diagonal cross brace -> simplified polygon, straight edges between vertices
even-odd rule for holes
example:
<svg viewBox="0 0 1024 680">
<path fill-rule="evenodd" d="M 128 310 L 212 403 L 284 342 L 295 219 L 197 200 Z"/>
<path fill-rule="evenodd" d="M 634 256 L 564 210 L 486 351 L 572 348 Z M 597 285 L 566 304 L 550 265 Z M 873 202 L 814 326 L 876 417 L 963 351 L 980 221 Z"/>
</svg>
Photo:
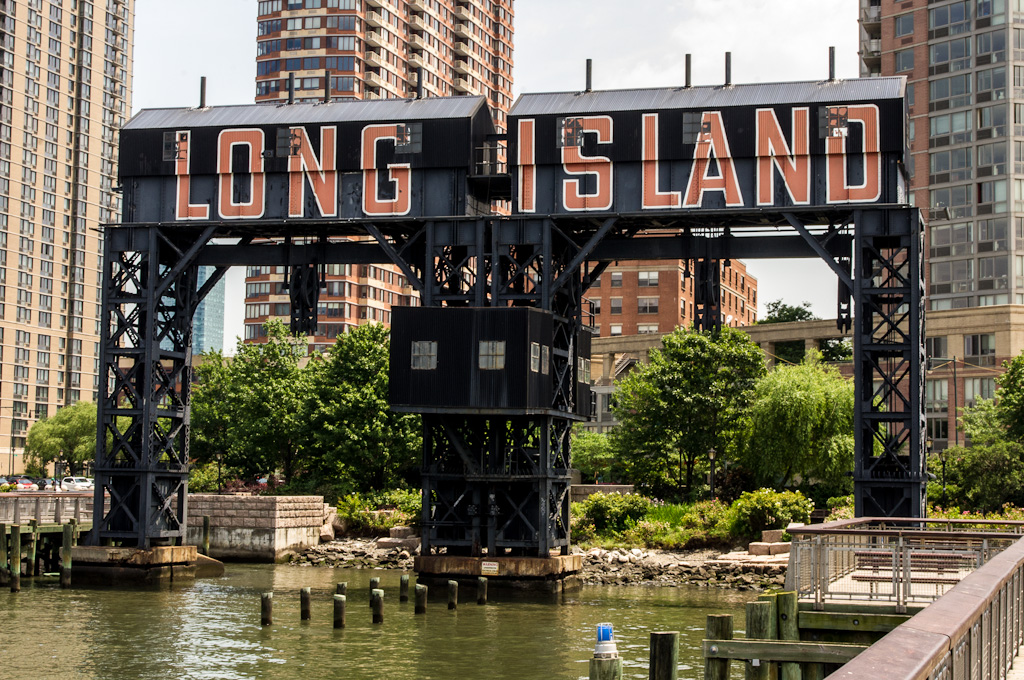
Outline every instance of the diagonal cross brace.
<svg viewBox="0 0 1024 680">
<path fill-rule="evenodd" d="M 153 299 L 159 300 L 170 286 L 185 269 L 194 262 L 195 258 L 216 232 L 217 226 L 209 226 L 205 228 L 200 236 L 180 258 L 178 262 L 167 272 L 163 275 L 153 294 Z"/>
<path fill-rule="evenodd" d="M 782 213 L 787 221 L 799 234 L 807 243 L 826 263 L 836 274 L 841 282 L 845 285 L 852 291 L 854 287 L 853 281 L 849 273 L 847 273 L 824 247 L 806 228 L 797 218 L 793 213 Z"/>
<path fill-rule="evenodd" d="M 424 292 L 424 284 L 395 249 L 393 245 L 389 242 L 378 228 L 373 223 L 366 223 L 365 226 L 367 230 L 375 239 L 387 255 L 402 271 L 411 285 L 422 295 Z"/>
<path fill-rule="evenodd" d="M 601 227 L 597 230 L 569 263 L 564 268 L 562 273 L 556 280 L 550 290 L 557 291 L 564 287 L 568 281 L 577 271 L 591 254 L 605 236 L 609 233 L 616 223 L 618 219 L 617 217 L 612 217 L 605 220 Z"/>
</svg>

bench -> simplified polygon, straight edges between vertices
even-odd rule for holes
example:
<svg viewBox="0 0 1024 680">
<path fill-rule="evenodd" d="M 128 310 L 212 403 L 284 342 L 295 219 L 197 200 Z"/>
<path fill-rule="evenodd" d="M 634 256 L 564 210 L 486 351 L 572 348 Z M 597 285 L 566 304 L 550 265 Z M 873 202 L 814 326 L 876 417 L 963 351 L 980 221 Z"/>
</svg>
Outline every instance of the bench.
<svg viewBox="0 0 1024 680">
<path fill-rule="evenodd" d="M 961 579 L 960 570 L 976 567 L 976 558 L 968 554 L 948 552 L 949 553 L 913 551 L 906 553 L 897 553 L 881 550 L 855 551 L 856 571 L 850 578 L 855 581 L 875 584 L 892 582 L 895 577 L 902 577 L 905 556 L 909 558 L 910 576 L 910 584 L 956 585 Z M 893 574 L 894 566 L 897 574 Z"/>
</svg>

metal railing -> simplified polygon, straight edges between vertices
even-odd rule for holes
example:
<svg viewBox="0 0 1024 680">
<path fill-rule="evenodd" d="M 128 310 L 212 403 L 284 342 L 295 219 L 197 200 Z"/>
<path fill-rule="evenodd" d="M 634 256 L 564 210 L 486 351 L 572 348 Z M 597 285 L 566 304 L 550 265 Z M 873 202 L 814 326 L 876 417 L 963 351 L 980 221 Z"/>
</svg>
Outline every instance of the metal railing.
<svg viewBox="0 0 1024 680">
<path fill-rule="evenodd" d="M 21 524 L 35 518 L 39 523 L 62 523 L 74 518 L 78 523 L 92 521 L 94 499 L 92 492 L 78 493 L 47 493 L 14 492 L 0 494 L 0 523 L 9 524 Z"/>
<path fill-rule="evenodd" d="M 1024 539 L 1018 539 L 989 559 L 986 564 L 965 577 L 938 600 L 886 635 L 829 677 L 853 680 L 884 678 L 899 680 L 998 680 L 1006 677 L 1024 637 Z"/>
<path fill-rule="evenodd" d="M 847 600 L 883 601 L 895 603 L 897 611 L 906 611 L 908 603 L 925 603 L 937 600 L 969 575 L 1015 543 L 1024 532 L 1024 522 L 1003 522 L 999 521 L 861 518 L 790 529 L 793 539 L 787 576 L 787 588 L 796 590 L 800 599 L 813 600 L 816 609 L 824 609 L 826 601 Z"/>
</svg>

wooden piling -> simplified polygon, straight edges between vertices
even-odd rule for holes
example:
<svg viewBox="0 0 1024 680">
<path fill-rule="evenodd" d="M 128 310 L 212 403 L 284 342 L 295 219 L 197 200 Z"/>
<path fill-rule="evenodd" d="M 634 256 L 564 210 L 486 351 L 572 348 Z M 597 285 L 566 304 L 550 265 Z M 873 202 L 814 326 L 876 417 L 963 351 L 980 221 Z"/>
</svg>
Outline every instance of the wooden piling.
<svg viewBox="0 0 1024 680">
<path fill-rule="evenodd" d="M 346 623 L 346 604 L 347 596 L 343 594 L 335 594 L 333 597 L 333 614 L 334 628 L 336 629 L 345 627 Z"/>
<path fill-rule="evenodd" d="M 420 584 L 416 584 L 414 589 L 415 599 L 415 614 L 425 614 L 426 610 L 428 589 L 427 585 Z"/>
<path fill-rule="evenodd" d="M 409 599 L 409 586 L 410 578 L 408 574 L 404 574 L 400 576 L 400 581 L 399 602 L 407 602 Z"/>
<path fill-rule="evenodd" d="M 733 615 L 707 615 L 705 638 L 712 641 L 717 640 L 733 640 Z M 730 669 L 730 659 L 706 658 L 705 663 L 704 680 L 728 680 Z"/>
<path fill-rule="evenodd" d="M 39 538 L 38 527 L 38 520 L 34 518 L 29 520 L 28 546 L 25 573 L 26 576 L 33 577 L 37 575 L 37 558 Z"/>
<path fill-rule="evenodd" d="M 79 538 L 79 527 L 78 529 L 79 520 L 76 512 L 76 517 L 71 519 L 70 522 L 72 526 L 73 538 L 73 546 L 77 546 Z M 76 505 L 79 501 L 76 498 Z"/>
<path fill-rule="evenodd" d="M 384 593 L 383 589 L 373 589 L 371 593 L 372 621 L 375 624 L 383 624 L 384 620 L 384 613 L 383 609 Z"/>
<path fill-rule="evenodd" d="M 370 606 L 373 607 L 372 598 L 372 594 L 374 590 L 380 589 L 380 577 L 372 577 L 370 580 L 369 591 L 371 595 L 371 599 Z"/>
<path fill-rule="evenodd" d="M 752 640 L 762 640 L 769 639 L 769 634 L 774 623 L 772 616 L 773 610 L 771 603 L 763 601 L 756 601 L 746 603 L 746 638 Z M 771 673 L 769 669 L 771 664 L 761 659 L 752 659 L 747 663 L 745 676 L 747 680 L 769 680 Z"/>
<path fill-rule="evenodd" d="M 9 586 L 10 579 L 8 555 L 7 525 L 0 522 L 0 587 L 5 587 Z"/>
<path fill-rule="evenodd" d="M 650 637 L 649 664 L 649 680 L 677 680 L 678 674 L 678 632 L 651 632 Z"/>
<path fill-rule="evenodd" d="M 71 584 L 72 558 L 72 527 L 69 522 L 68 524 L 63 525 L 63 537 L 61 552 L 61 560 L 60 583 L 61 588 L 70 588 Z"/>
<path fill-rule="evenodd" d="M 42 518 L 42 497 L 37 496 L 35 500 L 33 518 L 37 523 L 41 522 Z"/>
<path fill-rule="evenodd" d="M 340 582 L 336 584 L 336 594 L 338 595 L 347 596 L 347 582 Z"/>
<path fill-rule="evenodd" d="M 457 609 L 458 597 L 458 582 L 454 580 L 450 580 L 447 582 L 448 600 L 448 609 L 451 610 Z"/>
<path fill-rule="evenodd" d="M 300 591 L 300 620 L 307 621 L 311 619 L 311 587 L 303 587 Z"/>
<path fill-rule="evenodd" d="M 210 518 L 207 514 L 203 516 L 202 541 L 201 549 L 204 556 L 209 556 L 210 552 Z"/>
<path fill-rule="evenodd" d="M 477 605 L 486 605 L 488 597 L 488 579 L 482 576 L 477 578 Z"/>
<path fill-rule="evenodd" d="M 786 641 L 800 641 L 798 622 L 798 606 L 797 593 L 793 591 L 777 593 L 776 601 L 777 605 L 778 639 Z M 780 664 L 780 680 L 801 680 L 800 663 L 784 662 Z"/>
<path fill-rule="evenodd" d="M 267 626 L 272 625 L 273 621 L 272 610 L 273 612 L 273 592 L 261 593 L 261 626 Z"/>
<path fill-rule="evenodd" d="M 14 523 L 11 527 L 10 569 L 11 574 L 10 583 L 10 588 L 11 592 L 20 592 L 21 586 L 21 526 Z"/>
<path fill-rule="evenodd" d="M 621 680 L 622 676 L 622 658 L 591 658 L 589 666 L 589 680 Z"/>
</svg>

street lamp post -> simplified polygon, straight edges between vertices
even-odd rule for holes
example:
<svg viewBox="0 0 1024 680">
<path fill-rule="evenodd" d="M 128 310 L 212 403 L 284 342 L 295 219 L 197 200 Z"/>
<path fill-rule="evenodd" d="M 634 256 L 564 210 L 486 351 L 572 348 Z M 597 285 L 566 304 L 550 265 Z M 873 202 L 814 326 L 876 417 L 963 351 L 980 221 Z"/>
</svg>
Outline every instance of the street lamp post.
<svg viewBox="0 0 1024 680">
<path fill-rule="evenodd" d="M 709 449 L 708 455 L 710 462 L 710 491 L 711 499 L 715 500 L 715 463 L 716 451 L 713 447 Z"/>
</svg>

